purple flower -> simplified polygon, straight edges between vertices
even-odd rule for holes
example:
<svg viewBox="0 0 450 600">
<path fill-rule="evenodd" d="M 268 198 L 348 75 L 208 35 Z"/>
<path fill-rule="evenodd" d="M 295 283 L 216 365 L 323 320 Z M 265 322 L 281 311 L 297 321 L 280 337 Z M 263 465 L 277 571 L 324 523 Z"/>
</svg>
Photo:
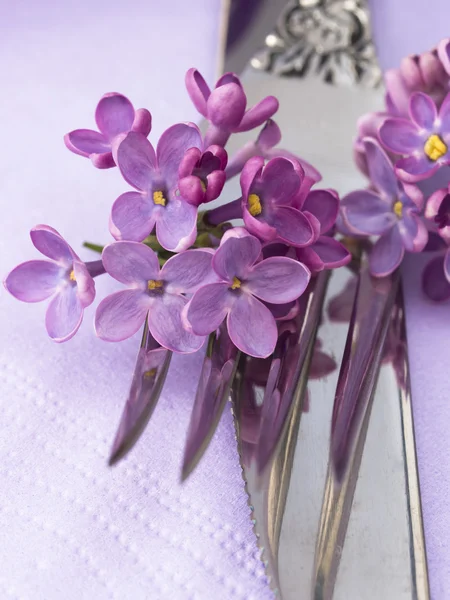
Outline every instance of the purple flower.
<svg viewBox="0 0 450 600">
<path fill-rule="evenodd" d="M 281 141 L 281 132 L 277 124 L 270 118 L 264 126 L 257 137 L 256 141 L 245 144 L 232 158 L 226 169 L 227 180 L 241 172 L 246 162 L 251 158 L 255 156 L 261 156 L 267 160 L 277 157 L 284 157 L 299 162 L 304 172 L 304 176 L 301 188 L 301 195 L 300 199 L 304 199 L 313 185 L 322 179 L 321 174 L 313 166 L 303 159 L 298 157 L 286 150 L 275 147 Z"/>
<path fill-rule="evenodd" d="M 117 135 L 132 131 L 136 131 L 147 137 L 151 130 L 152 120 L 151 115 L 147 109 L 139 109 L 135 111 L 130 101 L 123 95 L 116 93 L 108 93 L 103 96 L 97 106 L 95 113 L 95 118 L 99 131 L 84 129 L 75 130 L 65 135 L 64 141 L 68 149 L 75 153 L 85 157 L 89 157 L 96 168 L 109 168 L 116 165 L 112 154 L 112 143 Z"/>
<path fill-rule="evenodd" d="M 423 93 L 418 92 L 411 95 L 409 108 L 410 114 L 410 119 L 400 118 L 387 118 L 379 129 L 379 137 L 383 145 L 390 151 L 403 156 L 395 165 L 397 173 L 406 182 L 416 182 L 429 177 L 433 174 L 443 165 L 450 164 L 450 93 L 446 96 L 438 112 L 436 105 L 430 97 Z"/>
<path fill-rule="evenodd" d="M 275 239 L 279 239 L 291 245 L 301 247 L 312 243 L 315 235 L 314 229 L 308 218 L 297 208 L 293 204 L 301 188 L 304 177 L 304 172 L 299 162 L 295 160 L 282 157 L 273 158 L 264 167 L 264 159 L 260 157 L 254 157 L 247 162 L 241 174 L 242 208 L 244 222 L 248 230 L 263 241 L 271 241 Z"/>
<path fill-rule="evenodd" d="M 448 300 L 450 297 L 450 247 L 445 253 L 431 259 L 425 268 L 422 277 L 422 285 L 424 293 L 432 300 L 436 302 L 440 302 Z"/>
<path fill-rule="evenodd" d="M 194 295 L 186 308 L 185 316 L 194 333 L 204 336 L 216 330 L 226 317 L 229 335 L 235 346 L 247 354 L 256 357 L 267 357 L 273 352 L 277 339 L 277 325 L 271 312 L 262 301 L 274 304 L 285 304 L 296 299 L 306 290 L 310 277 L 310 272 L 305 266 L 293 259 L 285 257 L 271 257 L 258 262 L 262 247 L 258 239 L 238 228 L 226 233 L 212 261 L 213 269 L 221 281 L 201 287 Z"/>
<path fill-rule="evenodd" d="M 378 134 L 379 128 L 384 121 L 389 115 L 388 113 L 376 112 L 372 112 L 364 115 L 358 119 L 357 126 L 357 135 L 353 145 L 353 155 L 355 163 L 358 168 L 365 176 L 369 177 L 367 162 L 363 140 L 367 137 L 378 139 Z"/>
<path fill-rule="evenodd" d="M 268 119 L 278 110 L 278 100 L 272 96 L 268 96 L 250 109 L 246 111 L 247 99 L 241 83 L 237 75 L 233 73 L 226 73 L 217 81 L 215 88 L 211 90 L 198 70 L 192 68 L 187 71 L 185 80 L 188 93 L 196 108 L 211 124 L 206 136 L 207 145 L 216 144 L 224 146 L 231 133 L 248 131 L 263 124 Z"/>
<path fill-rule="evenodd" d="M 17 299 L 26 302 L 39 302 L 53 297 L 47 309 L 46 316 L 46 327 L 49 335 L 55 342 L 63 342 L 68 340 L 76 334 L 82 322 L 84 309 L 92 303 L 95 297 L 95 286 L 93 277 L 104 272 L 101 261 L 95 261 L 84 264 L 72 249 L 56 230 L 46 225 L 38 225 L 31 230 L 30 234 L 32 242 L 36 248 L 51 260 L 33 260 L 22 263 L 11 271 L 4 282 L 6 289 Z"/>
<path fill-rule="evenodd" d="M 317 232 L 318 236 L 312 245 L 302 248 L 297 248 L 296 251 L 298 260 L 304 264 L 313 272 L 317 272 L 327 269 L 336 268 L 348 264 L 351 259 L 351 255 L 345 247 L 338 241 L 328 235 L 334 226 L 339 212 L 339 198 L 336 192 L 329 190 L 314 190 L 309 193 L 302 207 L 304 213 L 314 225 Z"/>
<path fill-rule="evenodd" d="M 370 254 L 369 264 L 372 275 L 382 277 L 392 273 L 402 261 L 405 250 L 412 252 L 419 252 L 425 247 L 428 237 L 428 232 L 419 215 L 423 204 L 423 196 L 415 186 L 401 184 L 397 179 L 389 159 L 376 140 L 368 138 L 364 141 L 371 181 L 377 191 L 361 190 L 350 193 L 343 200 L 342 213 L 347 225 L 358 234 L 373 235 L 380 235 Z"/>
<path fill-rule="evenodd" d="M 113 278 L 129 286 L 126 290 L 116 292 L 104 299 L 97 308 L 95 326 L 98 337 L 106 341 L 120 341 L 128 338 L 138 331 L 147 318 L 149 330 L 154 339 L 166 349 L 181 353 L 191 353 L 199 349 L 204 343 L 204 337 L 199 337 L 186 330 L 183 326 L 181 316 L 188 299 L 183 294 L 195 292 L 201 285 L 216 280 L 211 267 L 212 250 L 189 250 L 173 257 L 167 261 L 160 271 L 157 254 L 143 243 L 123 241 L 109 244 L 103 251 L 102 258 L 105 269 Z"/>
<path fill-rule="evenodd" d="M 224 169 L 227 163 L 227 153 L 221 146 L 210 146 L 203 154 L 200 149 L 195 147 L 187 150 L 181 162 L 179 169 L 179 179 L 178 184 L 181 195 L 186 201 L 195 206 L 209 202 L 219 197 L 225 183 L 226 177 Z"/>
<path fill-rule="evenodd" d="M 433 222 L 437 226 L 439 235 L 450 245 L 450 184 L 448 188 L 440 189 L 433 193 L 428 200 L 425 211 L 425 217 Z"/>
<path fill-rule="evenodd" d="M 448 91 L 449 77 L 445 70 L 441 55 L 436 49 L 419 55 L 412 55 L 403 59 L 399 69 L 392 69 L 387 71 L 384 76 L 387 93 L 386 102 L 390 113 L 394 116 L 407 117 L 409 108 L 409 100 L 412 93 L 417 92 L 423 92 L 432 97 L 439 107 Z"/>
<path fill-rule="evenodd" d="M 125 180 L 137 190 L 122 194 L 114 203 L 111 214 L 111 232 L 115 239 L 141 241 L 150 234 L 156 223 L 156 233 L 159 243 L 169 251 L 177 252 L 187 249 L 196 239 L 196 227 L 197 207 L 189 203 L 178 192 L 178 171 L 186 152 L 192 148 L 201 148 L 202 142 L 200 133 L 196 125 L 189 123 L 180 123 L 169 128 L 162 135 L 155 151 L 152 145 L 142 134 L 131 132 L 117 140 L 117 145 L 114 149 L 115 159 Z"/>
</svg>

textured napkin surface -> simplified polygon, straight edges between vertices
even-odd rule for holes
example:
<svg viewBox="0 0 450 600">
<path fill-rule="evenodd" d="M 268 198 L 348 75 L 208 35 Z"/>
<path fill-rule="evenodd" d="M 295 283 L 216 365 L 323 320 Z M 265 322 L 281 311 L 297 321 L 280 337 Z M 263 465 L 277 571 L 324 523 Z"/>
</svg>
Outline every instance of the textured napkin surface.
<svg viewBox="0 0 450 600">
<path fill-rule="evenodd" d="M 271 598 L 258 557 L 236 451 L 231 413 L 227 410 L 203 463 L 183 488 L 178 483 L 179 469 L 201 356 L 174 359 L 167 387 L 147 431 L 131 456 L 112 470 L 105 465 L 126 395 L 140 339 L 136 337 L 120 344 L 107 344 L 94 338 L 92 322 L 94 306 L 87 310 L 81 332 L 69 343 L 57 346 L 45 336 L 44 321 L 45 304 L 26 305 L 13 300 L 4 290 L 0 292 L 0 401 L 1 405 L 0 470 L 2 489 L 0 508 L 0 598 L 44 600 L 165 599 L 178 600 L 263 600 Z M 78 251 L 84 238 L 97 242 L 109 241 L 108 216 L 113 199 L 128 188 L 115 170 L 98 171 L 86 160 L 67 152 L 61 139 L 64 133 L 76 127 L 94 127 L 93 114 L 97 101 L 106 91 L 119 91 L 129 96 L 136 108 L 146 106 L 152 111 L 154 122 L 152 141 L 172 122 L 198 118 L 184 90 L 184 72 L 195 64 L 211 82 L 214 77 L 220 0 L 171 1 L 170 5 L 157 0 L 101 1 L 80 0 L 75 4 L 47 1 L 24 0 L 0 4 L 0 72 L 2 85 L 0 195 L 2 230 L 0 238 L 0 276 L 21 261 L 39 257 L 27 235 L 34 223 L 51 223 Z M 99 299 L 114 287 L 110 282 L 97 280 Z M 97 256 L 87 250 L 79 252 L 84 259 L 93 260 Z"/>
</svg>

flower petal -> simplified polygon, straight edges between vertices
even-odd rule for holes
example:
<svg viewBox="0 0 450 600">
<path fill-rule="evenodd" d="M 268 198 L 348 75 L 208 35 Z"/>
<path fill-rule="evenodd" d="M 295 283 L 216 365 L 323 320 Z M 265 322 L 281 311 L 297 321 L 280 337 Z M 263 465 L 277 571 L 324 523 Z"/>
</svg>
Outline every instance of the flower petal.
<svg viewBox="0 0 450 600">
<path fill-rule="evenodd" d="M 266 123 L 260 132 L 257 139 L 257 145 L 264 153 L 264 151 L 274 147 L 281 141 L 281 131 L 279 127 L 276 122 L 269 118 Z"/>
<path fill-rule="evenodd" d="M 263 219 L 254 217 L 249 213 L 247 202 L 245 202 L 243 197 L 242 202 L 242 215 L 245 226 L 249 232 L 264 242 L 271 242 L 277 238 L 277 232 L 276 228 L 269 224 Z"/>
<path fill-rule="evenodd" d="M 421 92 L 416 92 L 411 95 L 409 103 L 409 109 L 412 120 L 416 123 L 418 127 L 430 131 L 437 117 L 437 111 L 436 106 L 432 99 L 427 95 Z"/>
<path fill-rule="evenodd" d="M 158 142 L 156 151 L 158 166 L 166 179 L 170 192 L 176 184 L 178 179 L 178 171 L 186 151 L 194 147 L 201 148 L 202 144 L 202 140 L 200 132 L 197 126 L 192 123 L 178 123 L 168 128 L 161 136 Z"/>
<path fill-rule="evenodd" d="M 318 256 L 326 269 L 341 267 L 349 263 L 351 259 L 351 254 L 342 243 L 331 237 L 325 236 L 321 236 L 315 243 L 312 248 Z"/>
<path fill-rule="evenodd" d="M 396 218 L 389 204 L 377 194 L 368 190 L 359 190 L 349 194 L 343 199 L 344 203 L 342 211 L 346 223 L 358 233 L 368 235 L 378 235 L 382 234 L 395 224 Z"/>
<path fill-rule="evenodd" d="M 44 255 L 51 259 L 69 266 L 76 256 L 71 247 L 57 231 L 51 227 L 46 225 L 37 225 L 30 230 L 30 235 L 33 245 Z"/>
<path fill-rule="evenodd" d="M 314 272 L 320 271 L 324 269 L 331 269 L 343 266 L 349 263 L 351 259 L 351 254 L 339 241 L 327 236 L 321 236 L 312 246 L 297 249 L 297 255 L 298 259 Z"/>
<path fill-rule="evenodd" d="M 365 138 L 363 141 L 369 175 L 370 180 L 380 193 L 384 195 L 387 199 L 392 200 L 398 196 L 398 185 L 393 164 L 386 153 L 375 139 L 369 138 Z"/>
<path fill-rule="evenodd" d="M 246 278 L 251 267 L 257 260 L 261 252 L 261 244 L 257 238 L 251 235 L 241 237 L 229 237 L 217 250 L 213 258 L 212 265 L 216 273 L 224 280 L 230 282 L 236 277 L 242 280 Z"/>
<path fill-rule="evenodd" d="M 215 126 L 226 131 L 231 131 L 237 129 L 240 124 L 245 112 L 246 104 L 246 96 L 241 86 L 236 83 L 230 82 L 215 88 L 211 93 L 207 101 L 207 112 L 208 118 L 211 122 Z"/>
<path fill-rule="evenodd" d="M 324 270 L 325 266 L 323 262 L 319 256 L 315 251 L 315 244 L 305 247 L 296 249 L 296 254 L 299 261 L 303 264 L 308 267 L 312 273 L 317 273 Z"/>
<path fill-rule="evenodd" d="M 450 253 L 448 249 L 444 257 L 444 272 L 447 279 L 447 281 L 449 281 L 450 283 Z"/>
<path fill-rule="evenodd" d="M 404 181 L 410 183 L 415 183 L 431 177 L 441 166 L 440 161 L 430 162 L 424 154 L 418 156 L 414 155 L 402 158 L 395 163 L 395 170 L 399 178 Z"/>
<path fill-rule="evenodd" d="M 150 331 L 156 341 L 169 350 L 181 353 L 190 353 L 198 351 L 205 341 L 205 337 L 200 337 L 185 329 L 182 319 L 182 313 L 187 303 L 187 299 L 182 296 L 167 293 L 163 293 L 162 297 L 153 302 L 148 313 L 148 323 Z"/>
<path fill-rule="evenodd" d="M 83 308 L 77 293 L 76 286 L 68 285 L 58 292 L 51 301 L 47 309 L 45 322 L 48 335 L 56 342 L 63 342 L 68 340 L 73 337 L 80 327 L 83 317 Z"/>
<path fill-rule="evenodd" d="M 202 76 L 197 69 L 192 68 L 187 71 L 185 78 L 185 84 L 189 95 L 194 105 L 200 114 L 207 118 L 207 113 L 206 102 L 211 93 L 207 84 Z"/>
<path fill-rule="evenodd" d="M 422 137 L 418 132 L 416 126 L 410 121 L 406 119 L 394 118 L 387 118 L 381 126 L 379 132 L 379 136 L 382 143 L 387 149 L 395 153 L 403 155 L 410 154 L 417 150 L 422 150 L 424 141 Z"/>
<path fill-rule="evenodd" d="M 138 190 L 143 191 L 147 191 L 151 188 L 152 180 L 155 175 L 156 165 L 156 156 L 153 146 L 143 134 L 132 131 L 124 136 L 118 136 L 113 143 L 113 154 L 116 162 L 125 180 L 132 186 Z"/>
<path fill-rule="evenodd" d="M 303 205 L 302 210 L 309 212 L 320 222 L 320 233 L 324 233 L 330 230 L 335 224 L 339 210 L 339 199 L 336 193 L 331 190 L 313 190 L 308 195 Z"/>
<path fill-rule="evenodd" d="M 248 355 L 260 358 L 265 358 L 271 355 L 274 351 L 277 339 L 277 328 L 275 320 L 269 309 L 261 302 L 250 294 L 243 294 L 239 296 L 232 306 L 227 321 L 227 326 L 230 337 L 235 346 L 243 352 Z"/>
<path fill-rule="evenodd" d="M 282 304 L 290 302 L 302 295 L 308 285 L 310 278 L 310 272 L 304 265 L 293 259 L 286 257 L 272 257 L 264 260 L 254 266 L 249 273 L 244 288 L 262 300 L 275 304 Z"/>
<path fill-rule="evenodd" d="M 156 233 L 159 243 L 167 250 L 174 252 L 179 252 L 188 248 L 194 243 L 197 231 L 197 207 L 193 206 L 179 197 L 172 197 L 168 202 L 157 214 Z"/>
<path fill-rule="evenodd" d="M 166 284 L 166 291 L 173 294 L 184 293 L 193 293 L 202 286 L 217 280 L 217 277 L 212 267 L 212 261 L 213 253 L 209 250 L 195 249 L 183 252 L 171 258 L 166 262 L 161 271 L 161 278 Z"/>
<path fill-rule="evenodd" d="M 445 38 L 438 44 L 437 48 L 438 56 L 441 61 L 446 72 L 450 75 L 450 38 Z"/>
<path fill-rule="evenodd" d="M 102 340 L 114 342 L 125 340 L 137 332 L 144 322 L 149 309 L 150 301 L 149 297 L 143 290 L 127 289 L 112 294 L 103 299 L 97 308 L 95 319 L 95 328 L 97 336 Z"/>
<path fill-rule="evenodd" d="M 85 308 L 90 305 L 91 305 L 95 298 L 96 293 L 94 280 L 89 271 L 85 263 L 77 260 L 73 262 L 73 268 L 76 284 L 76 292 L 82 307 Z"/>
<path fill-rule="evenodd" d="M 298 161 L 289 159 L 282 157 L 277 157 L 270 160 L 264 168 L 262 174 L 261 188 L 263 197 L 268 201 L 272 201 L 275 203 L 290 206 L 301 185 L 304 175 L 303 169 Z"/>
<path fill-rule="evenodd" d="M 111 213 L 111 224 L 110 231 L 115 239 L 141 241 L 147 237 L 152 232 L 155 222 L 154 205 L 147 195 L 137 192 L 126 192 L 117 198 L 113 205 Z"/>
<path fill-rule="evenodd" d="M 205 194 L 205 202 L 209 202 L 219 197 L 222 191 L 226 181 L 226 176 L 225 171 L 220 170 L 216 170 L 207 176 L 207 186 Z"/>
<path fill-rule="evenodd" d="M 202 182 L 199 177 L 193 175 L 189 175 L 178 180 L 178 188 L 183 199 L 190 204 L 197 207 L 204 202 L 205 198 L 205 194 L 204 190 L 202 186 Z"/>
<path fill-rule="evenodd" d="M 54 294 L 62 278 L 62 271 L 61 267 L 52 261 L 42 260 L 32 260 L 20 264 L 9 273 L 4 282 L 5 287 L 15 298 L 24 302 L 38 302 L 46 299 Z"/>
<path fill-rule="evenodd" d="M 100 131 L 110 140 L 118 134 L 130 131 L 133 125 L 135 114 L 133 106 L 129 100 L 123 95 L 116 93 L 108 93 L 102 97 L 97 106 L 95 114 L 95 120 Z"/>
<path fill-rule="evenodd" d="M 105 247 L 102 254 L 102 262 L 107 272 L 116 280 L 127 285 L 142 284 L 146 289 L 148 280 L 156 280 L 160 279 L 160 269 L 157 255 L 153 250 L 144 244 L 138 242 L 128 241 L 120 241 L 109 244 Z"/>
<path fill-rule="evenodd" d="M 392 227 L 389 231 L 379 238 L 371 251 L 369 258 L 369 266 L 371 274 L 377 277 L 383 277 L 392 273 L 400 264 L 404 255 L 404 248 L 400 234 L 397 227 Z"/>
<path fill-rule="evenodd" d="M 439 110 L 440 130 L 442 133 L 447 134 L 447 138 L 446 140 L 448 144 L 448 133 L 450 128 L 450 93 L 448 93 L 444 99 L 441 106 Z"/>
<path fill-rule="evenodd" d="M 450 299 L 450 284 L 445 274 L 444 267 L 444 259 L 441 255 L 437 257 L 432 258 L 425 268 L 422 277 L 422 287 L 426 295 L 432 300 L 436 302 L 441 302 Z"/>
<path fill-rule="evenodd" d="M 427 202 L 425 210 L 424 215 L 427 219 L 434 219 L 438 214 L 441 205 L 444 200 L 449 194 L 448 188 L 437 189 L 433 194 L 431 194 Z"/>
<path fill-rule="evenodd" d="M 81 156 L 88 157 L 92 154 L 111 152 L 111 146 L 108 140 L 99 132 L 87 129 L 79 129 L 68 133 L 64 137 L 64 143 L 69 150 Z"/>
<path fill-rule="evenodd" d="M 152 115 L 147 109 L 141 108 L 135 111 L 135 115 L 132 127 L 132 131 L 140 133 L 147 137 L 151 131 L 152 125 Z"/>
<path fill-rule="evenodd" d="M 227 284 L 221 283 L 213 283 L 200 288 L 194 295 L 187 306 L 185 314 L 187 320 L 193 332 L 198 335 L 207 335 L 217 329 L 223 321 L 236 298 L 238 294 L 232 294 L 229 289 Z"/>
<path fill-rule="evenodd" d="M 256 177 L 260 174 L 265 162 L 263 157 L 259 156 L 254 156 L 247 161 L 244 166 L 242 170 L 240 178 L 240 182 L 242 193 L 243 199 L 247 199 L 252 185 Z"/>
<path fill-rule="evenodd" d="M 294 208 L 285 206 L 281 206 L 276 208 L 271 215 L 270 224 L 275 227 L 281 240 L 298 247 L 305 246 L 311 243 L 315 237 L 313 227 L 306 215 Z"/>
<path fill-rule="evenodd" d="M 116 165 L 112 152 L 113 151 L 108 152 L 91 154 L 89 158 L 94 166 L 99 169 L 107 169 L 115 167 Z"/>
<path fill-rule="evenodd" d="M 257 127 L 258 127 L 273 116 L 277 111 L 279 107 L 279 103 L 277 98 L 273 96 L 267 96 L 245 113 L 240 123 L 238 130 L 240 132 L 248 131 Z M 275 142 L 273 145 L 279 142 Z"/>
</svg>

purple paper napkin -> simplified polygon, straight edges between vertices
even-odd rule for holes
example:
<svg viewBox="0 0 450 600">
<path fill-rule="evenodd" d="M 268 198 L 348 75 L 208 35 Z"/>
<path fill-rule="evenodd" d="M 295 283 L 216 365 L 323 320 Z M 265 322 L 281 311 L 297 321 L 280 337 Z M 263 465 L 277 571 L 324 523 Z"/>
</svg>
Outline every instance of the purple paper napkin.
<svg viewBox="0 0 450 600">
<path fill-rule="evenodd" d="M 432 600 L 447 600 L 450 596 L 450 425 L 450 371 L 449 367 L 450 347 L 450 303 L 435 304 L 425 298 L 421 290 L 420 274 L 427 258 L 412 256 L 406 261 L 403 272 L 406 308 L 408 341 L 418 461 L 422 499 L 423 515 L 428 559 L 431 594 Z M 410 53 L 419 53 L 435 46 L 442 38 L 450 36 L 450 5 L 448 0 L 435 0 L 431 3 L 427 0 L 370 0 L 374 35 L 382 67 L 389 68 L 397 65 L 403 56 Z"/>
<path fill-rule="evenodd" d="M 139 336 L 120 344 L 109 345 L 95 338 L 92 325 L 94 306 L 87 310 L 80 333 L 65 345 L 55 345 L 45 336 L 43 304 L 20 305 L 3 290 L 0 294 L 0 401 L 1 405 L 0 474 L 2 485 L 0 508 L 0 598 L 44 600 L 164 599 L 177 600 L 263 600 L 271 598 L 258 556 L 236 450 L 231 414 L 227 411 L 201 466 L 183 488 L 178 483 L 182 452 L 202 356 L 185 357 L 173 360 L 168 386 L 141 441 L 130 456 L 113 470 L 105 465 L 127 392 L 140 340 Z M 62 134 L 74 128 L 93 126 L 93 110 L 104 91 L 119 91 L 129 96 L 136 107 L 149 107 L 153 115 L 153 141 L 172 122 L 197 118 L 184 89 L 184 72 L 195 64 L 210 81 L 214 81 L 220 0 L 174 0 L 169 4 L 156 0 L 79 0 L 75 4 L 53 0 L 19 0 L 0 4 L 1 143 L 0 192 L 1 213 L 0 266 L 2 277 L 19 261 L 37 257 L 26 232 L 36 223 L 51 223 L 78 251 L 83 240 L 109 241 L 108 216 L 113 200 L 128 188 L 115 170 L 97 171 L 88 161 L 65 150 Z M 98 279 L 98 298 L 109 292 L 112 284 Z M 91 260 L 96 256 L 87 250 L 79 252 L 83 258 Z"/>
</svg>

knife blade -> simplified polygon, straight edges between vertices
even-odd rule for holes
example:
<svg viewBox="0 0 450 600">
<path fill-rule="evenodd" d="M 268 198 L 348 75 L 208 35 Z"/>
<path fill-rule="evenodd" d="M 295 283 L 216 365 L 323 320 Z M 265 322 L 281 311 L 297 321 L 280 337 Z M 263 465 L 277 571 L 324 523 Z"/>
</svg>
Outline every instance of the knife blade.
<svg viewBox="0 0 450 600">
<path fill-rule="evenodd" d="M 359 473 L 357 488 L 347 487 L 346 503 L 353 511 L 340 512 L 338 522 L 348 532 L 338 544 L 329 541 L 327 545 L 319 535 L 319 521 L 322 529 L 331 525 L 326 494 L 322 510 L 323 488 L 331 485 L 332 469 L 328 469 L 329 430 L 337 381 L 337 372 L 322 381 L 310 382 L 311 411 L 299 424 L 299 436 L 286 436 L 282 442 L 291 446 L 283 452 L 294 456 L 287 479 L 291 480 L 286 493 L 278 494 L 276 503 L 263 502 L 269 492 L 271 474 L 276 481 L 276 460 L 262 479 L 243 463 L 257 534 L 266 551 L 267 568 L 276 589 L 285 600 L 306 597 L 309 592 L 314 597 L 373 599 L 383 597 L 426 600 L 429 596 L 412 421 L 408 392 L 401 388 L 392 366 L 383 364 L 379 377 L 371 419 L 361 420 L 360 444 L 353 447 L 351 457 L 362 459 L 361 467 L 351 470 L 355 483 Z M 271 93 L 280 99 L 280 109 L 275 118 L 283 133 L 282 146 L 318 167 L 323 175 L 323 186 L 336 188 L 341 195 L 367 184 L 353 164 L 352 143 L 358 117 L 367 112 L 379 109 L 383 103 L 383 89 L 329 86 L 324 80 L 377 80 L 377 70 L 373 68 L 373 50 L 366 32 L 360 38 L 357 47 L 349 50 L 344 24 L 335 18 L 342 8 L 351 13 L 363 10 L 362 2 L 299 2 L 285 7 L 276 30 L 267 36 L 265 49 L 252 60 L 253 66 L 269 68 L 273 73 L 256 72 L 247 66 L 242 79 L 250 104 Z M 318 572 L 313 563 L 316 544 L 330 552 L 342 555 L 340 573 L 336 583 L 337 569 L 333 576 L 334 596 L 317 595 Z M 325 348 L 340 362 L 344 349 L 348 326 L 325 318 L 319 334 Z M 328 301 L 339 295 L 353 276 L 345 270 L 332 276 L 327 296 Z M 279 543 L 266 550 L 271 537 L 268 525 L 274 518 L 278 514 Z M 227 149 L 232 151 L 251 138 L 242 134 L 231 140 Z M 272 71 L 299 74 L 300 78 L 279 78 Z M 336 513 L 338 500 L 331 497 L 331 506 Z M 375 502 L 376 495 L 385 497 L 385 502 Z M 325 13 L 326 23 L 320 25 Z"/>
</svg>

